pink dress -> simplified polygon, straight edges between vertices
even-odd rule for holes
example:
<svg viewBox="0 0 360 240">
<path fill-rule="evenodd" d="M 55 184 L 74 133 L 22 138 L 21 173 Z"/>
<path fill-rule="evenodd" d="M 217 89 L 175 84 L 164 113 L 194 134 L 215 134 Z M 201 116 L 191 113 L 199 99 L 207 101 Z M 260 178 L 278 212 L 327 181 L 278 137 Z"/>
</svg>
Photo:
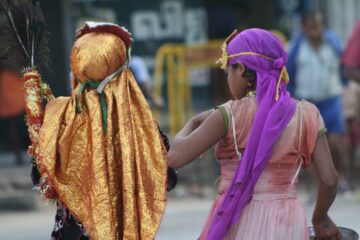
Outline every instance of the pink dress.
<svg viewBox="0 0 360 240">
<path fill-rule="evenodd" d="M 303 101 L 297 103 L 297 111 L 273 149 L 273 153 L 270 160 L 255 186 L 252 200 L 245 208 L 237 224 L 232 225 L 225 238 L 229 240 L 305 240 L 309 240 L 306 217 L 302 204 L 298 201 L 296 193 L 297 178 L 300 168 L 308 166 L 311 162 L 311 157 L 319 133 L 325 133 L 324 123 L 316 107 L 309 102 Z M 244 151 L 257 108 L 256 97 L 247 97 L 240 100 L 230 101 L 222 105 L 225 121 L 229 122 L 226 136 L 218 142 L 215 153 L 216 158 L 221 168 L 221 177 L 218 189 L 219 195 L 213 205 L 199 239 L 205 239 L 213 217 L 224 198 L 237 168 L 241 154 Z"/>
</svg>

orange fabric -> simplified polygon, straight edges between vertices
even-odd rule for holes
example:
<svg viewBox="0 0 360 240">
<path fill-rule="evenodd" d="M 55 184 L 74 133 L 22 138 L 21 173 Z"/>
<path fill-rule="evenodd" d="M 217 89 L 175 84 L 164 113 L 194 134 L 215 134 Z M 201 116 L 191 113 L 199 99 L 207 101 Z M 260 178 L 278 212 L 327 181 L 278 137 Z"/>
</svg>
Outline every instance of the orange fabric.
<svg viewBox="0 0 360 240">
<path fill-rule="evenodd" d="M 39 150 L 40 156 L 37 162 L 41 177 L 47 181 L 51 188 L 55 190 L 58 198 L 83 225 L 92 240 L 145 239 L 154 239 L 164 213 L 166 201 L 166 174 L 167 168 L 165 148 L 155 120 L 147 103 L 130 70 L 126 68 L 106 84 L 102 93 L 105 99 L 107 116 L 106 121 L 107 131 L 104 135 L 100 100 L 100 96 L 96 89 L 90 88 L 84 88 L 79 98 L 80 83 L 73 91 L 71 97 L 59 97 L 49 102 L 46 108 L 43 124 L 40 131 L 39 144 Z M 126 58 L 126 50 L 123 41 L 115 35 L 108 33 L 88 33 L 76 40 L 71 55 L 71 67 L 75 78 L 79 81 L 101 81 L 106 77 L 122 66 Z M 81 113 L 76 109 L 77 102 L 82 104 Z"/>
<path fill-rule="evenodd" d="M 123 41 L 115 35 L 108 33 L 91 32 L 76 40 L 72 49 L 70 58 L 72 71 L 77 80 L 81 82 L 84 82 L 88 80 L 99 82 L 103 80 L 110 74 L 116 71 L 119 67 L 123 65 L 127 56 L 127 52 L 126 47 Z"/>
<path fill-rule="evenodd" d="M 18 116 L 20 114 L 24 111 L 25 102 L 24 97 L 24 83 L 20 77 L 14 73 L 8 71 L 0 72 L 0 118 L 5 118 Z"/>
</svg>

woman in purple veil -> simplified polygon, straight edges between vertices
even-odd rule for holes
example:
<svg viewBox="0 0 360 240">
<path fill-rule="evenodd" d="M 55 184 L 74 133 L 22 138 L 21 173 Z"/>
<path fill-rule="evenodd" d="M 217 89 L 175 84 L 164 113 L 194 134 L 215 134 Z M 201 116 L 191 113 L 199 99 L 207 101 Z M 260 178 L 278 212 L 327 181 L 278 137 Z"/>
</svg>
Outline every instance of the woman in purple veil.
<svg viewBox="0 0 360 240">
<path fill-rule="evenodd" d="M 331 157 L 326 139 L 323 120 L 316 107 L 309 102 L 292 99 L 286 88 L 289 79 L 286 69 L 287 55 L 280 41 L 273 33 L 260 29 L 249 29 L 240 33 L 236 31 L 223 44 L 223 55 L 219 62 L 228 75 L 228 83 L 234 99 L 213 110 L 207 111 L 193 117 L 176 136 L 168 155 L 169 167 L 181 167 L 196 159 L 202 153 L 216 143 L 215 156 L 221 168 L 221 180 L 218 188 L 219 194 L 215 201 L 201 234 L 200 239 L 218 240 L 222 239 L 269 240 L 304 240 L 309 239 L 306 218 L 303 207 L 297 199 L 296 192 L 299 170 L 313 164 L 320 178 L 318 197 L 312 220 L 317 236 L 321 239 L 341 239 L 339 232 L 327 213 L 336 195 L 337 175 Z"/>
</svg>

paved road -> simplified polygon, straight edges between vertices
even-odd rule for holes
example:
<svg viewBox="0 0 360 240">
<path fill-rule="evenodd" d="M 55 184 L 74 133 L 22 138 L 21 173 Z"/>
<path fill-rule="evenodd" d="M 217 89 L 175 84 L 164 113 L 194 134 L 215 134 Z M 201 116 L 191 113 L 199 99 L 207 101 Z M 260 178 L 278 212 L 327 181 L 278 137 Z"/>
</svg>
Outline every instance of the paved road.
<svg viewBox="0 0 360 240">
<path fill-rule="evenodd" d="M 169 199 L 169 201 L 164 219 L 156 239 L 161 240 L 187 240 L 196 239 L 213 201 L 209 199 L 208 200 L 189 198 L 185 199 Z M 51 206 L 43 206 L 40 211 L 20 212 L 14 212 L 0 213 L 0 240 L 42 240 L 48 239 L 49 233 L 51 231 L 54 211 Z M 338 225 L 349 227 L 354 229 L 360 233 L 360 201 L 354 198 L 340 197 L 337 198 L 330 213 Z M 305 205 L 308 216 L 310 216 L 314 205 Z M 305 198 L 304 196 L 299 198 Z"/>
</svg>

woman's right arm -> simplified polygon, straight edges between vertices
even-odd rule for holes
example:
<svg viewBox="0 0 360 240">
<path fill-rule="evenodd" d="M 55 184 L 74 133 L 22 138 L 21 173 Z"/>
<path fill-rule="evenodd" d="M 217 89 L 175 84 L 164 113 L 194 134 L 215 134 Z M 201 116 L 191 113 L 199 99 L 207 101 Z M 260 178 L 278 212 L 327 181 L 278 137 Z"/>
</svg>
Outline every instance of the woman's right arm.
<svg viewBox="0 0 360 240">
<path fill-rule="evenodd" d="M 202 113 L 194 117 L 187 122 L 181 131 L 176 135 L 168 153 L 167 157 L 169 166 L 175 168 L 180 168 L 184 166 L 194 160 L 217 142 L 227 134 L 224 127 L 224 120 L 220 110 L 211 110 Z"/>
<path fill-rule="evenodd" d="M 314 166 L 319 177 L 319 186 L 317 199 L 315 209 L 313 215 L 312 220 L 317 238 L 322 239 L 334 239 L 335 236 L 337 240 L 342 238 L 341 237 L 339 230 L 328 215 L 328 211 L 334 200 L 335 200 L 337 188 L 337 173 L 334 166 L 330 152 L 326 136 L 323 135 L 318 138 L 312 157 Z"/>
</svg>

